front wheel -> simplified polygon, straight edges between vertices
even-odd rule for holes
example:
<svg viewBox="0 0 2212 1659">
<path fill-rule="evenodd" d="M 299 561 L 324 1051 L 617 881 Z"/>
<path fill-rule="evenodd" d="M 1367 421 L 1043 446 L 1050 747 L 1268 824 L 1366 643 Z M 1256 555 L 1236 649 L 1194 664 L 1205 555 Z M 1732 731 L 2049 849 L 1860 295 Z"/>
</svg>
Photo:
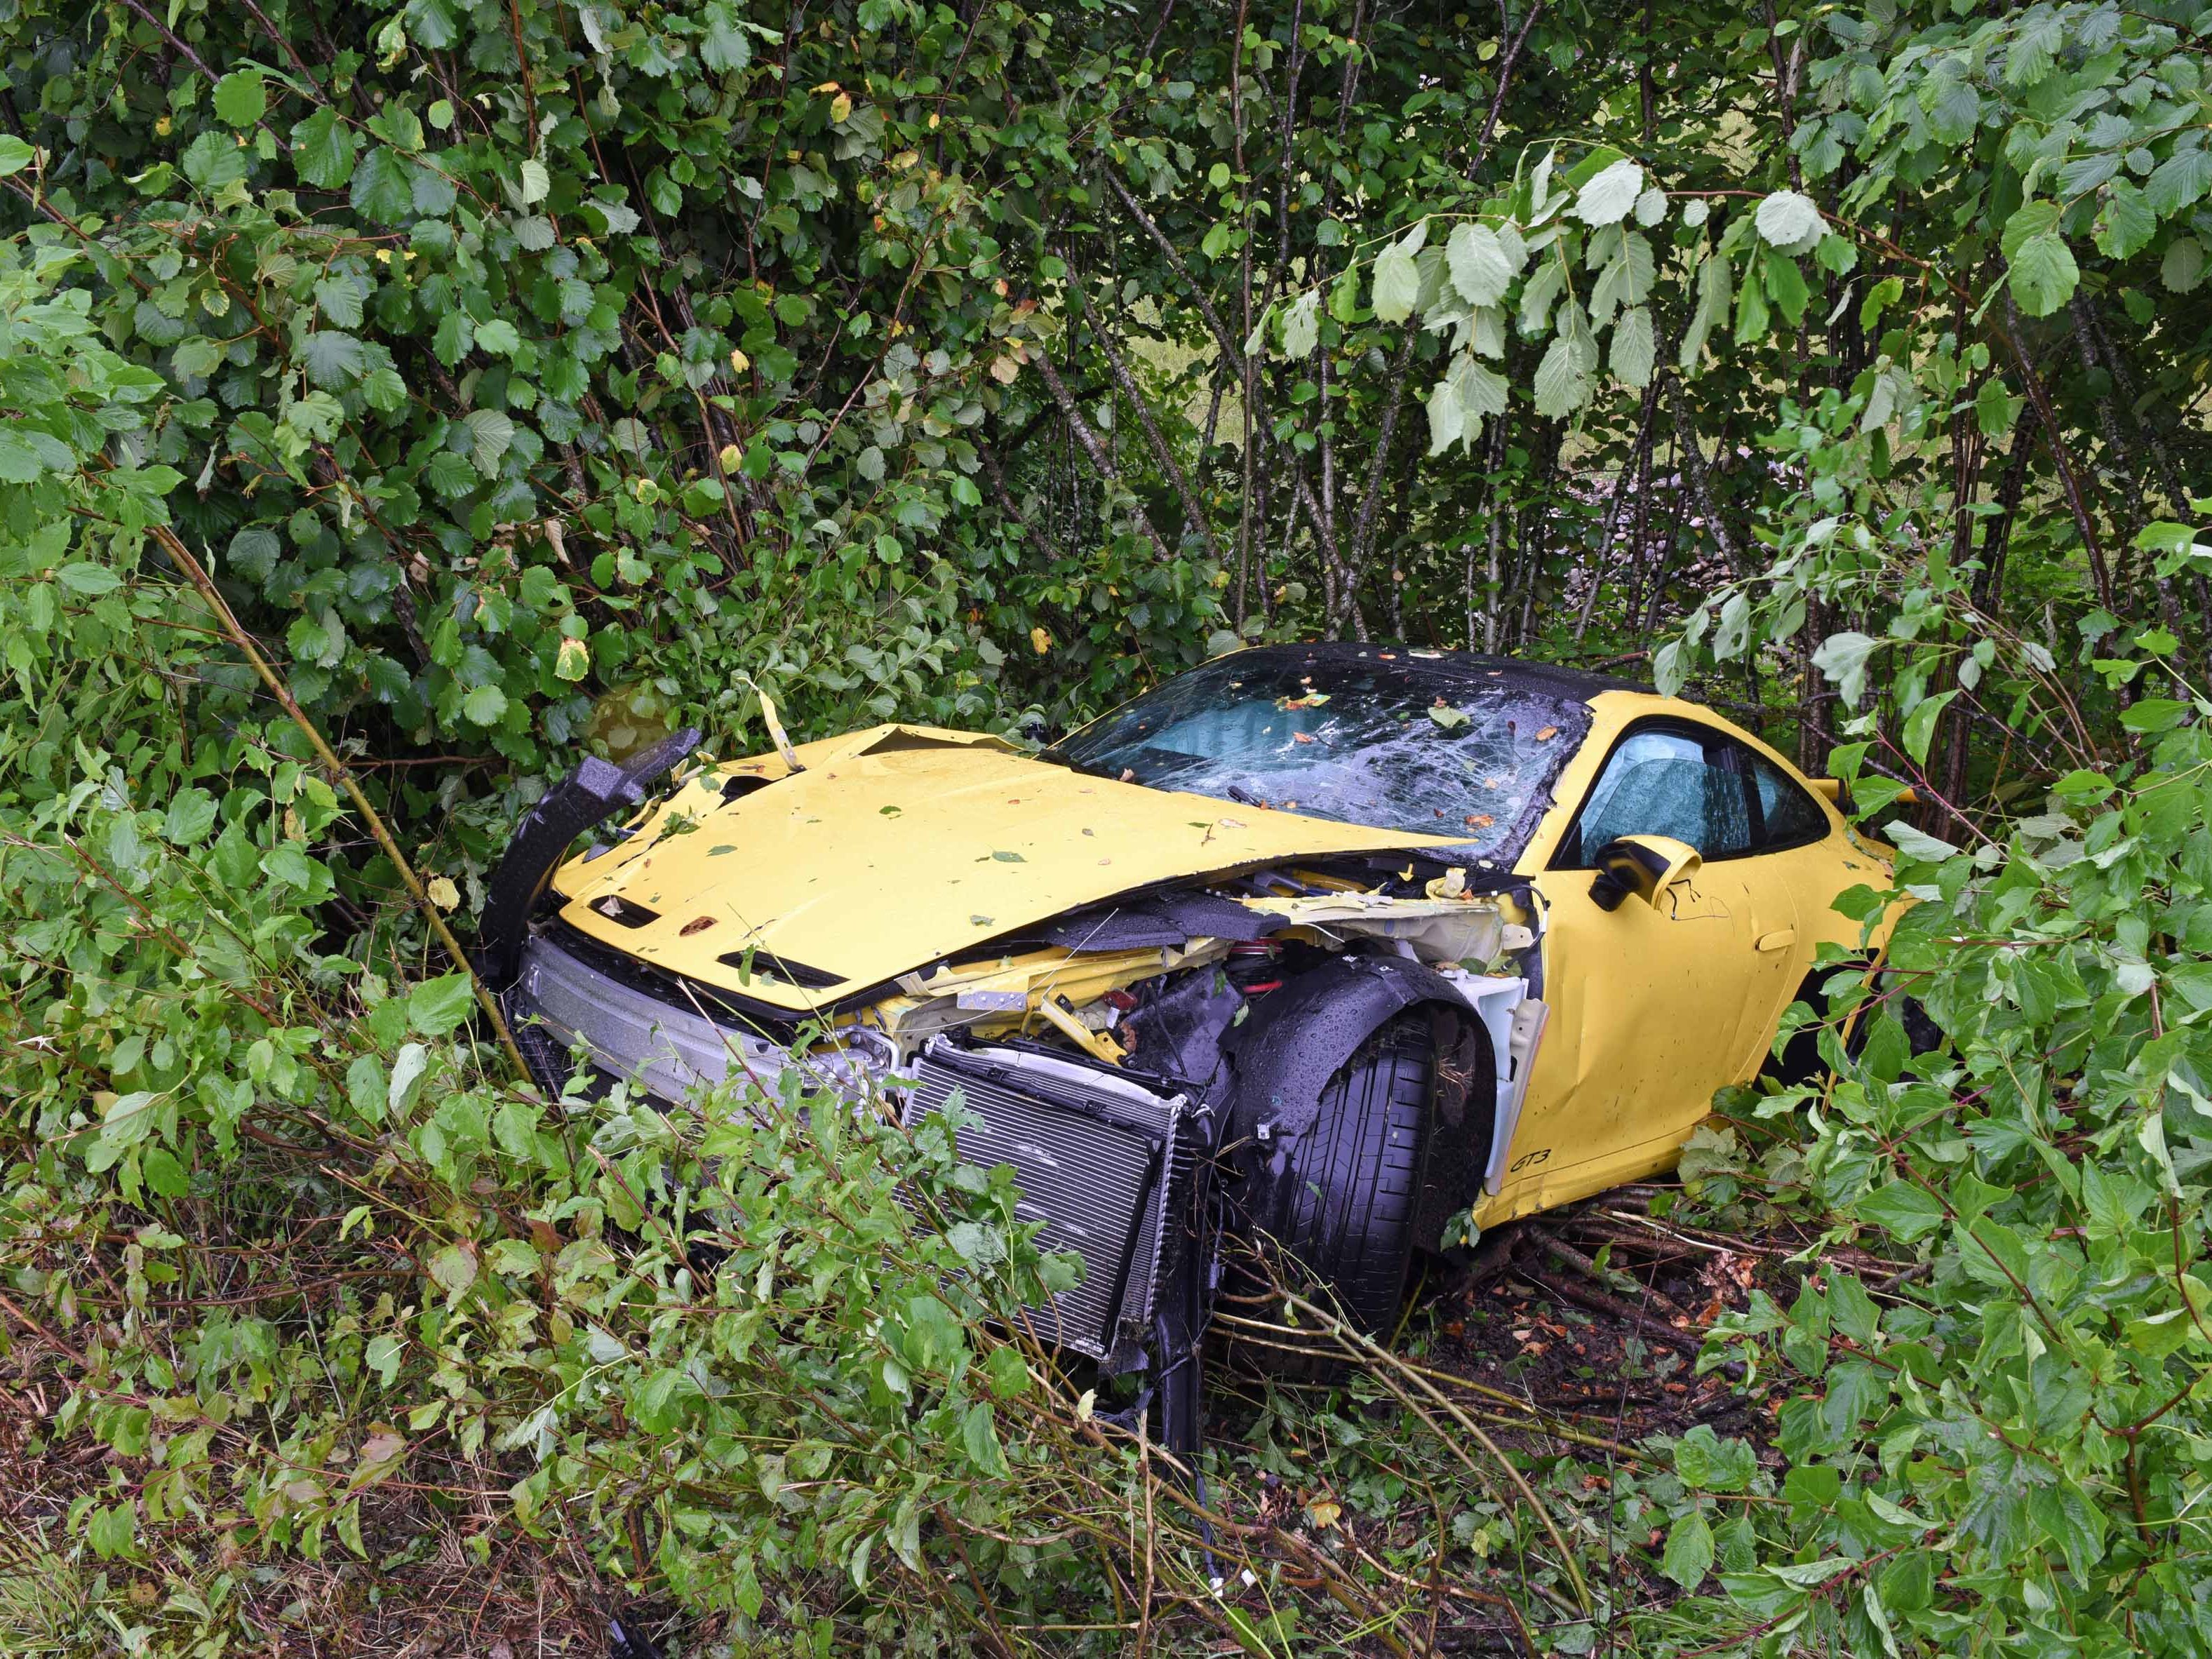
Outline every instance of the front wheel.
<svg viewBox="0 0 2212 1659">
<path fill-rule="evenodd" d="M 1435 1043 L 1428 1015 L 1400 1014 L 1371 1036 L 1326 1085 L 1316 1119 L 1267 1216 L 1255 1217 L 1278 1264 L 1321 1282 L 1354 1326 L 1369 1335 L 1381 1334 L 1397 1312 L 1411 1256 L 1428 1151 L 1436 1076 Z M 1326 1382 L 1340 1379 L 1347 1367 L 1333 1344 L 1318 1335 L 1311 1353 L 1261 1348 L 1253 1356 L 1259 1368 L 1284 1380 Z"/>
</svg>

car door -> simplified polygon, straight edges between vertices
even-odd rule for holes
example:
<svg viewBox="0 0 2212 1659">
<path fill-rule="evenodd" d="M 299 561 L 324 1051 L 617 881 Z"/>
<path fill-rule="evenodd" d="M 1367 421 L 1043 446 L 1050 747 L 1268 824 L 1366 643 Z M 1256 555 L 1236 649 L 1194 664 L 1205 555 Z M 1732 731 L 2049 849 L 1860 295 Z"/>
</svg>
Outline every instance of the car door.
<svg viewBox="0 0 2212 1659">
<path fill-rule="evenodd" d="M 1526 1190 L 1505 1194 L 1512 1213 L 1553 1203 L 1666 1166 L 1690 1127 L 1708 1112 L 1714 1091 L 1755 1072 L 1754 1037 L 1788 993 L 1797 921 L 1790 884 L 1761 868 L 1748 752 L 1717 728 L 1664 718 L 1631 725 L 1606 757 L 1535 884 L 1545 904 L 1545 996 L 1552 1009 L 1531 1080 L 1529 1109 L 1516 1135 L 1506 1177 Z M 1670 836 L 1698 848 L 1703 865 L 1650 905 L 1632 896 L 1607 911 L 1592 896 L 1593 854 L 1609 840 L 1636 834 Z"/>
</svg>

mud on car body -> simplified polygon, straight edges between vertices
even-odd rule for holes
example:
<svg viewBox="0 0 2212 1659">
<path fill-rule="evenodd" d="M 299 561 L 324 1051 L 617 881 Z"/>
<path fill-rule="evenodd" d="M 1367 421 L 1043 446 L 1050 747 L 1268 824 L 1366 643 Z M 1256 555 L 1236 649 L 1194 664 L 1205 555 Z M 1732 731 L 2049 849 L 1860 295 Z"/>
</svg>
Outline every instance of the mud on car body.
<svg viewBox="0 0 2212 1659">
<path fill-rule="evenodd" d="M 1834 809 L 1833 792 L 1709 711 L 1600 677 L 1462 654 L 1324 644 L 1249 649 L 1188 672 L 1033 757 L 992 736 L 894 724 L 667 777 L 697 742 L 686 732 L 623 768 L 593 760 L 544 799 L 519 830 L 486 907 L 480 958 L 542 1083 L 562 1087 L 574 1056 L 672 1103 L 740 1066 L 760 1076 L 796 1063 L 840 1092 L 890 1103 L 911 1123 L 961 1096 L 964 1158 L 1013 1165 L 1045 1244 L 1083 1257 L 1083 1283 L 1037 1312 L 1043 1334 L 1115 1371 L 1150 1370 L 1176 1439 L 1194 1431 L 1196 1363 L 1223 1230 L 1263 1237 L 1325 1280 L 1351 1316 L 1373 1328 L 1394 1311 L 1413 1250 L 1668 1167 L 1717 1087 L 1753 1074 L 1822 942 L 1864 943 L 1830 903 L 1845 887 L 1881 879 L 1882 850 L 1856 840 Z M 572 859 L 570 843 L 620 815 L 629 821 Z"/>
</svg>

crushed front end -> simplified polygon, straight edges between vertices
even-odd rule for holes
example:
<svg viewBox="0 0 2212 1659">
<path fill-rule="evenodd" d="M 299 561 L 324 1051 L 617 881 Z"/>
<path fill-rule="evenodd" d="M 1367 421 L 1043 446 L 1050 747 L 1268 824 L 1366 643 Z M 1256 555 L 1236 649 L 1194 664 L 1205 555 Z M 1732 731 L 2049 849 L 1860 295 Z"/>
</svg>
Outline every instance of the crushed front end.
<svg viewBox="0 0 2212 1659">
<path fill-rule="evenodd" d="M 957 1139 L 965 1162 L 1015 1169 L 1024 1219 L 1042 1223 L 1042 1245 L 1081 1257 L 1082 1281 L 1029 1314 L 1040 1340 L 1087 1357 L 1106 1375 L 1142 1374 L 1169 1445 L 1196 1446 L 1200 1348 L 1220 1271 L 1219 1241 L 1301 1182 L 1298 1152 L 1326 1084 L 1376 1024 L 1405 1009 L 1425 1011 L 1439 1047 L 1437 1191 L 1424 1206 L 1427 1243 L 1501 1175 L 1542 1014 L 1536 918 L 1526 888 L 1408 850 L 1335 848 L 1098 897 L 945 951 L 872 984 L 804 987 L 804 968 L 766 947 L 757 927 L 720 983 L 609 942 L 631 908 L 659 921 L 661 893 L 633 881 L 628 899 L 591 885 L 591 871 L 622 839 L 587 852 L 556 883 L 554 866 L 571 839 L 618 813 L 634 816 L 623 841 L 667 834 L 670 804 L 640 813 L 648 790 L 695 739 L 685 732 L 625 771 L 593 763 L 535 808 L 495 879 L 481 960 L 538 1082 L 558 1094 L 579 1063 L 605 1079 L 623 1079 L 672 1107 L 699 1089 L 747 1076 L 769 1089 L 792 1066 L 820 1089 L 896 1113 L 910 1127 L 959 1099 Z M 728 796 L 758 816 L 763 793 Z"/>
</svg>

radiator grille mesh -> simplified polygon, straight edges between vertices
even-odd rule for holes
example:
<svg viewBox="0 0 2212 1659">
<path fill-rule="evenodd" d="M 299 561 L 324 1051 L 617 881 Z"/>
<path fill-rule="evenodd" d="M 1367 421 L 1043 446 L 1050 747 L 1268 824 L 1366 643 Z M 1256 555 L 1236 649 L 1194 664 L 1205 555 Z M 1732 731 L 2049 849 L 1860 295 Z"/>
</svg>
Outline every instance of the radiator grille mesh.
<svg viewBox="0 0 2212 1659">
<path fill-rule="evenodd" d="M 1160 1269 L 1164 1226 L 1191 1164 L 1181 1137 L 1184 1098 L 1153 1094 L 1127 1080 L 1102 1075 L 1093 1083 L 1076 1066 L 1008 1049 L 960 1050 L 939 1041 L 921 1057 L 903 1116 L 909 1126 L 943 1109 L 957 1090 L 974 1119 L 955 1135 L 963 1161 L 987 1170 L 1002 1163 L 1013 1165 L 1023 1195 L 1017 1213 L 1024 1222 L 1042 1222 L 1042 1248 L 1079 1254 L 1085 1266 L 1082 1283 L 1031 1312 L 1040 1338 L 1109 1360 L 1141 1340 L 1150 1320 Z"/>
</svg>

